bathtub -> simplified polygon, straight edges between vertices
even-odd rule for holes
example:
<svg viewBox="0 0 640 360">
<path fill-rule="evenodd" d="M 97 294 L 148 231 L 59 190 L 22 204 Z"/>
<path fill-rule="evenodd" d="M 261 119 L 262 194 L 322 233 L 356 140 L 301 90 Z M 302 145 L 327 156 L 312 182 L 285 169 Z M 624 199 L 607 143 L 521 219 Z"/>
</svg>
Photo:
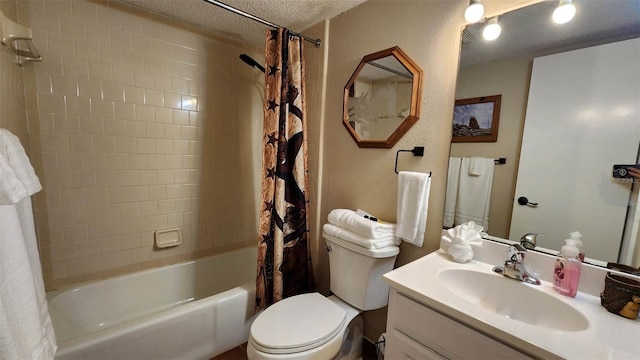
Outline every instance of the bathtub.
<svg viewBox="0 0 640 360">
<path fill-rule="evenodd" d="M 48 304 L 59 347 L 55 359 L 209 359 L 247 341 L 251 324 L 254 319 L 256 248 L 248 248 L 184 263 L 157 268 L 48 293 Z"/>
</svg>

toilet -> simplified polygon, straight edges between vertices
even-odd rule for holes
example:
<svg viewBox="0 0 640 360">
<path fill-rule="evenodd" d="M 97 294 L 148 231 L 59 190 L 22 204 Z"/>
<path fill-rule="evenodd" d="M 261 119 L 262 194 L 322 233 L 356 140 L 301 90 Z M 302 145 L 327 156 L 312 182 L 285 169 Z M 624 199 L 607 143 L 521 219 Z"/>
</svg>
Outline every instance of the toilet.
<svg viewBox="0 0 640 360">
<path fill-rule="evenodd" d="M 363 336 L 362 311 L 378 309 L 387 305 L 389 292 L 389 287 L 383 282 L 382 275 L 392 270 L 399 250 L 398 246 L 391 246 L 379 249 L 368 249 L 333 236 L 323 233 L 329 255 L 331 296 L 325 297 L 319 293 L 310 293 L 293 296 L 282 300 L 272 305 L 259 314 L 251 326 L 249 340 L 247 344 L 247 355 L 249 359 L 357 359 L 361 357 Z"/>
</svg>

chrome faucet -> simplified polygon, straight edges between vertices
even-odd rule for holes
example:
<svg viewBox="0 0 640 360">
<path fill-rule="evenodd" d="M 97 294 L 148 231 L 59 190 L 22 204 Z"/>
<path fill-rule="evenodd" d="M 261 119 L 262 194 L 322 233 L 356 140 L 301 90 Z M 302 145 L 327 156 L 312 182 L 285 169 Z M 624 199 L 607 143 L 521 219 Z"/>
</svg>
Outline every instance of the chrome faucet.
<svg viewBox="0 0 640 360">
<path fill-rule="evenodd" d="M 535 285 L 539 285 L 542 283 L 538 279 L 530 274 L 527 270 L 524 263 L 527 250 L 525 247 L 519 244 L 515 244 L 508 247 L 507 252 L 508 259 L 505 262 L 503 267 L 494 267 L 493 271 L 507 277 L 527 283 Z"/>
<path fill-rule="evenodd" d="M 546 234 L 528 233 L 524 235 L 523 235 L 520 240 L 520 244 L 529 250 L 533 250 L 536 247 L 537 243 L 537 237 L 539 236 L 543 236 Z"/>
</svg>

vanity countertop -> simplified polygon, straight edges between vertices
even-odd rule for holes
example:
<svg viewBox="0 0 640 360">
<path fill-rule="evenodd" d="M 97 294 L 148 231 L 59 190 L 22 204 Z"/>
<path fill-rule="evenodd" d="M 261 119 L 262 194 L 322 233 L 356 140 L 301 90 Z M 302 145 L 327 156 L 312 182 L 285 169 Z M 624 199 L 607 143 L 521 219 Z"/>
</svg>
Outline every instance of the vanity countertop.
<svg viewBox="0 0 640 360">
<path fill-rule="evenodd" d="M 501 265 L 475 260 L 465 263 L 454 262 L 443 250 L 439 250 L 391 271 L 384 275 L 385 282 L 401 293 L 427 306 L 485 334 L 539 358 L 596 359 L 636 359 L 640 357 L 640 320 L 631 320 L 609 313 L 600 304 L 600 298 L 592 292 L 579 291 L 575 298 L 567 297 L 557 294 L 548 279 L 542 278 L 542 284 L 537 286 L 521 283 L 492 272 L 493 265 Z M 567 304 L 585 316 L 589 323 L 585 330 L 575 331 L 564 331 L 546 328 L 515 320 L 487 309 L 481 305 L 464 299 L 445 286 L 439 274 L 447 269 L 461 269 L 487 273 L 520 286 L 532 287 L 536 291 L 544 292 Z M 514 309 L 527 307 L 527 303 L 514 304 Z M 507 248 L 488 245 L 502 251 Z M 581 280 L 580 286 L 589 287 Z M 504 296 L 508 298 L 509 294 L 505 292 Z"/>
</svg>

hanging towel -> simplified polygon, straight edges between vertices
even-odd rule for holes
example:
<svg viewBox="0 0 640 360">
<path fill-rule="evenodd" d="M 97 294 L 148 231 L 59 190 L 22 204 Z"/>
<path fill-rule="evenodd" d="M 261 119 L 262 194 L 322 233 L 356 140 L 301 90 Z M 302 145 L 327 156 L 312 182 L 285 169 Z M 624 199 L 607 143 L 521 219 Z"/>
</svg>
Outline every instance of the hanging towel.
<svg viewBox="0 0 640 360">
<path fill-rule="evenodd" d="M 460 172 L 461 158 L 459 157 L 450 157 L 449 162 L 445 203 L 443 226 L 451 228 L 454 224 L 455 209 L 458 191 L 458 185 Z"/>
<path fill-rule="evenodd" d="M 0 129 L 0 156 L 3 156 L 15 173 L 15 177 L 23 184 L 24 188 L 29 196 L 41 190 L 42 188 L 38 178 L 22 146 L 18 137 L 17 137 L 9 131 L 4 129 Z"/>
<path fill-rule="evenodd" d="M 429 174 L 422 173 L 401 171 L 398 176 L 397 220 L 396 229 L 396 236 L 416 246 L 421 247 L 423 243 L 427 217 L 431 179 Z"/>
<path fill-rule="evenodd" d="M 395 236 L 396 224 L 369 220 L 358 214 L 355 211 L 347 209 L 334 209 L 329 213 L 328 218 L 329 223 L 345 229 L 349 230 L 366 238 L 372 238 L 376 239 L 380 237 L 391 236 Z"/>
<path fill-rule="evenodd" d="M 401 241 L 394 234 L 390 235 L 373 239 L 374 238 L 367 238 L 343 228 L 328 223 L 323 225 L 323 231 L 328 234 L 358 245 L 370 249 L 377 249 L 386 247 L 399 245 Z"/>
<path fill-rule="evenodd" d="M 481 176 L 485 170 L 484 168 L 485 166 L 485 158 L 479 157 L 471 157 L 469 161 L 469 163 L 468 172 L 470 176 Z"/>
<path fill-rule="evenodd" d="M 459 179 L 458 193 L 455 211 L 454 224 L 460 224 L 472 221 L 480 225 L 485 229 L 489 229 L 489 214 L 490 200 L 494 168 L 494 162 L 493 158 L 479 158 L 472 160 L 478 164 L 474 165 L 474 171 L 480 175 L 471 175 L 470 173 L 472 158 L 463 158 L 461 162 L 461 169 Z"/>
<path fill-rule="evenodd" d="M 41 189 L 40 184 L 17 137 L 5 130 L 0 130 L 0 198 L 4 201 L 0 205 L 0 287 L 0 331 L 0 359 L 53 359 L 57 347 L 54 331 L 48 310 L 37 244 L 30 196 Z"/>
</svg>

